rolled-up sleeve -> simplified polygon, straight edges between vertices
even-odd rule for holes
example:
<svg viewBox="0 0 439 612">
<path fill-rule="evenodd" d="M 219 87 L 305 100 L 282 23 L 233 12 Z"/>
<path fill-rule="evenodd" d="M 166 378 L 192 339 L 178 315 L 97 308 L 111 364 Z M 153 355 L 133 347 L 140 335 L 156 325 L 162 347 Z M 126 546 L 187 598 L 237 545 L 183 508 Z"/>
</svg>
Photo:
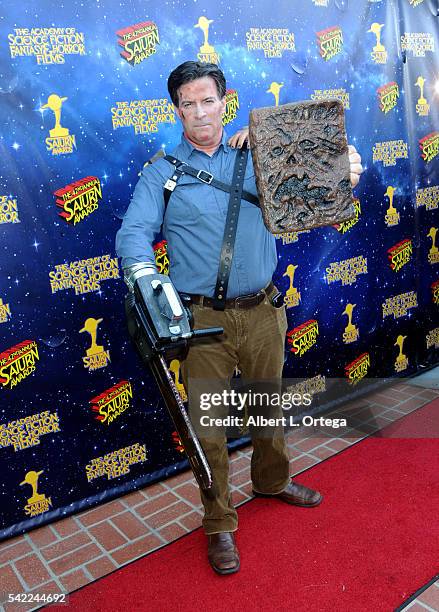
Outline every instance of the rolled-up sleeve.
<svg viewBox="0 0 439 612">
<path fill-rule="evenodd" d="M 129 206 L 124 216 L 122 225 L 116 235 L 116 253 L 122 260 L 122 267 L 125 268 L 135 263 L 146 262 L 154 263 L 153 242 L 161 227 L 165 208 L 163 194 L 164 180 L 161 174 L 155 166 L 146 166 L 143 170 L 135 189 Z"/>
</svg>

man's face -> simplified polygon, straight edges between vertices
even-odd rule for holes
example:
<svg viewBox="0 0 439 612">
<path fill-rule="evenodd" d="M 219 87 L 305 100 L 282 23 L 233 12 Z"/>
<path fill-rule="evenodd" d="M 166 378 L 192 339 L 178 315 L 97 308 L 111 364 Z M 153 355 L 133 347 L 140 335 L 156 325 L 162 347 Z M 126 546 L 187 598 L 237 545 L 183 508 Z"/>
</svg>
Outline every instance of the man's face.
<svg viewBox="0 0 439 612">
<path fill-rule="evenodd" d="M 183 125 L 186 136 L 194 143 L 204 147 L 208 147 L 217 145 L 221 139 L 223 126 L 222 125 L 222 115 L 225 110 L 226 102 L 225 97 L 219 98 L 215 81 L 210 77 L 203 77 L 182 85 L 178 90 L 179 107 L 175 110 Z"/>
</svg>

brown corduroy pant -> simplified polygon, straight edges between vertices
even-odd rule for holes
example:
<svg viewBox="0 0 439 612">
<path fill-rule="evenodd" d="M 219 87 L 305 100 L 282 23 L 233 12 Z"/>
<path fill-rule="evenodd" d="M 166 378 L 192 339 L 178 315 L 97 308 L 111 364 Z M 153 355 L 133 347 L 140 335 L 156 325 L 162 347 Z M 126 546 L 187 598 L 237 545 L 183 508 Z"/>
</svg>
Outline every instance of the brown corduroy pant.
<svg viewBox="0 0 439 612">
<path fill-rule="evenodd" d="M 200 418 L 204 415 L 224 417 L 227 413 L 227 406 L 212 407 L 207 410 L 200 409 L 200 390 L 220 393 L 225 389 L 230 389 L 230 382 L 236 365 L 241 372 L 241 377 L 246 381 L 258 382 L 269 381 L 269 388 L 273 390 L 273 384 L 280 390 L 284 357 L 284 345 L 287 326 L 285 308 L 274 308 L 267 295 L 262 303 L 248 310 L 234 309 L 216 311 L 209 307 L 198 305 L 191 306 L 194 317 L 194 328 L 224 327 L 223 336 L 212 337 L 197 341 L 190 349 L 187 357 L 181 364 L 182 379 L 188 393 L 190 416 L 212 470 L 214 485 L 214 495 L 208 495 L 200 491 L 205 512 L 202 524 L 206 534 L 235 531 L 238 526 L 237 512 L 232 504 L 229 483 L 229 464 L 225 428 L 201 426 Z M 268 428 L 264 431 L 256 427 L 250 429 L 253 447 L 251 462 L 251 477 L 254 490 L 261 493 L 273 494 L 281 492 L 289 482 L 289 459 L 282 427 Z M 267 408 L 271 416 L 282 413 L 279 408 Z M 252 408 L 248 406 L 247 411 L 250 416 Z"/>
</svg>

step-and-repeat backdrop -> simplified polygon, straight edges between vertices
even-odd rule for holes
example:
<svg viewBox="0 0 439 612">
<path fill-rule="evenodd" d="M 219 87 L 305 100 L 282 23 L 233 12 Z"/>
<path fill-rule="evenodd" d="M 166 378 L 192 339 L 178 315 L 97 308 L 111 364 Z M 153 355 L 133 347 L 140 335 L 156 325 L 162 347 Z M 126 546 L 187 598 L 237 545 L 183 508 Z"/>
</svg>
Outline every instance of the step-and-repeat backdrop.
<svg viewBox="0 0 439 612">
<path fill-rule="evenodd" d="M 249 109 L 301 100 L 337 97 L 344 104 L 348 138 L 362 154 L 365 172 L 355 192 L 356 219 L 342 225 L 278 236 L 279 264 L 275 280 L 285 297 L 289 321 L 285 350 L 285 376 L 303 378 L 302 390 L 324 393 L 327 379 L 343 379 L 351 393 L 364 377 L 406 376 L 439 360 L 439 258 L 439 112 L 438 7 L 434 0 L 283 0 L 273 5 L 262 0 L 155 2 L 135 0 L 55 3 L 43 0 L 20 3 L 5 0 L 0 18 L 0 253 L 0 537 L 6 537 L 176 472 L 185 465 L 181 445 L 150 374 L 142 367 L 127 337 L 123 307 L 125 288 L 113 241 L 144 162 L 163 149 L 169 152 L 180 141 L 180 128 L 166 88 L 167 76 L 176 65 L 188 59 L 219 63 L 229 81 L 224 125 L 230 134 L 248 123 Z M 156 252 L 160 269 L 168 267 L 166 244 L 157 236 Z M 182 394 L 178 361 L 170 365 Z"/>
</svg>

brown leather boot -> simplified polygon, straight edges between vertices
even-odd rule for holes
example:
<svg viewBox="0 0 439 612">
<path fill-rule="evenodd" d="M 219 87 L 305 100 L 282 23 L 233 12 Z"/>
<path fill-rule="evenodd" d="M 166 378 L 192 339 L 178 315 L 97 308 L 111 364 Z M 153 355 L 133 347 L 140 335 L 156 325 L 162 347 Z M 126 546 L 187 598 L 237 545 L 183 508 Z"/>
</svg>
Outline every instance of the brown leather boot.
<svg viewBox="0 0 439 612">
<path fill-rule="evenodd" d="M 229 574 L 237 572 L 240 567 L 240 562 L 238 550 L 236 546 L 233 532 L 224 532 L 208 535 L 208 559 L 211 566 L 217 574 Z"/>
<path fill-rule="evenodd" d="M 277 499 L 293 505 L 305 507 L 313 507 L 319 505 L 323 498 L 320 493 L 300 484 L 291 481 L 284 490 L 277 494 L 265 494 L 259 493 L 253 490 L 253 495 L 257 497 L 263 497 Z"/>
</svg>

